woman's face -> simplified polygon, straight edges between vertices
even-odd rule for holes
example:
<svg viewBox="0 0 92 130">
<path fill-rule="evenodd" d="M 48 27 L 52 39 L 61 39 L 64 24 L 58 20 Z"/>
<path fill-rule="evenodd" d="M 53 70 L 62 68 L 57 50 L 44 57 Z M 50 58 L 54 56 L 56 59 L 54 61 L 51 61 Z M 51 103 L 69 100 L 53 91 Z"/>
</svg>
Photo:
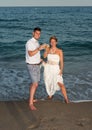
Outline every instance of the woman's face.
<svg viewBox="0 0 92 130">
<path fill-rule="evenodd" d="M 54 39 L 51 39 L 50 43 L 52 47 L 55 47 L 57 43 L 58 42 Z"/>
</svg>

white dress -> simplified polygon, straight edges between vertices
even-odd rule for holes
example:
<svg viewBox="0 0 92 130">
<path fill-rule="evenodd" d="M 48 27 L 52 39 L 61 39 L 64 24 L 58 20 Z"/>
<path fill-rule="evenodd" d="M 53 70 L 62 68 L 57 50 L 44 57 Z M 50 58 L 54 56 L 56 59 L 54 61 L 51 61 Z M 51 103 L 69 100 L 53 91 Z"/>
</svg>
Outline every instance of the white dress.
<svg viewBox="0 0 92 130">
<path fill-rule="evenodd" d="M 46 88 L 47 94 L 50 96 L 54 95 L 55 92 L 59 90 L 60 90 L 60 88 L 57 83 L 58 82 L 59 82 L 63 84 L 63 80 L 62 75 L 59 75 L 60 70 L 59 66 L 59 62 L 60 60 L 59 55 L 55 54 L 48 54 L 47 61 L 46 65 L 45 63 L 44 66 L 44 80 Z"/>
</svg>

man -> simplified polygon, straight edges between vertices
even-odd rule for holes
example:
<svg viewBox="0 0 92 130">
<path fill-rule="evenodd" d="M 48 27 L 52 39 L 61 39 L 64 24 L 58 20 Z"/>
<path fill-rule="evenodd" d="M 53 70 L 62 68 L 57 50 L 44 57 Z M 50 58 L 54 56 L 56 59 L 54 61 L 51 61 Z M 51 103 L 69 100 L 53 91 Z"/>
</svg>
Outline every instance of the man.
<svg viewBox="0 0 92 130">
<path fill-rule="evenodd" d="M 40 61 L 41 63 L 40 54 L 40 50 L 44 49 L 44 45 L 39 45 L 38 38 L 39 40 L 41 33 L 41 29 L 39 27 L 35 27 L 37 28 L 34 28 L 33 33 L 33 37 L 29 40 L 27 41 L 26 46 L 26 61 L 28 69 L 31 79 L 30 92 L 29 105 L 31 109 L 32 110 L 36 110 L 36 108 L 33 103 L 34 103 L 35 99 L 34 101 L 34 97 L 37 87 L 38 87 L 38 83 L 40 80 Z"/>
</svg>

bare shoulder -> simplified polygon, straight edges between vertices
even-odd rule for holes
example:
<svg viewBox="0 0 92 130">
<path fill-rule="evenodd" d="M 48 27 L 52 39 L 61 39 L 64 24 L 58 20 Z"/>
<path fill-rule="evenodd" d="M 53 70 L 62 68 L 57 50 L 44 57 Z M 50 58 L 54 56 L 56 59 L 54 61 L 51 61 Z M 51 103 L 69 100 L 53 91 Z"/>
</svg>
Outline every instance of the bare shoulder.
<svg viewBox="0 0 92 130">
<path fill-rule="evenodd" d="M 58 48 L 57 50 L 60 56 L 61 54 L 62 56 L 63 52 L 62 49 L 60 49 Z"/>
</svg>

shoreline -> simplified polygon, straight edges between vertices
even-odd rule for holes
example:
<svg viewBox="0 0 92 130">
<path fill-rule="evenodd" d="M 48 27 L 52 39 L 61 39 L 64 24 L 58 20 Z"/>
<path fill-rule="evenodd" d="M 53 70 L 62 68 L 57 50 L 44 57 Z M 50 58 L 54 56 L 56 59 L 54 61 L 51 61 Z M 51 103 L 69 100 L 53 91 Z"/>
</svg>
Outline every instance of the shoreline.
<svg viewBox="0 0 92 130">
<path fill-rule="evenodd" d="M 28 105 L 28 101 L 26 100 L 24 101 L 0 101 L 0 129 L 3 130 L 32 130 L 30 129 L 38 130 L 91 130 L 92 128 L 92 101 L 88 102 L 71 103 L 67 104 L 60 101 L 44 100 L 46 101 L 38 100 L 38 102 L 34 104 L 37 108 L 37 110 L 35 111 L 31 111 Z"/>
</svg>

